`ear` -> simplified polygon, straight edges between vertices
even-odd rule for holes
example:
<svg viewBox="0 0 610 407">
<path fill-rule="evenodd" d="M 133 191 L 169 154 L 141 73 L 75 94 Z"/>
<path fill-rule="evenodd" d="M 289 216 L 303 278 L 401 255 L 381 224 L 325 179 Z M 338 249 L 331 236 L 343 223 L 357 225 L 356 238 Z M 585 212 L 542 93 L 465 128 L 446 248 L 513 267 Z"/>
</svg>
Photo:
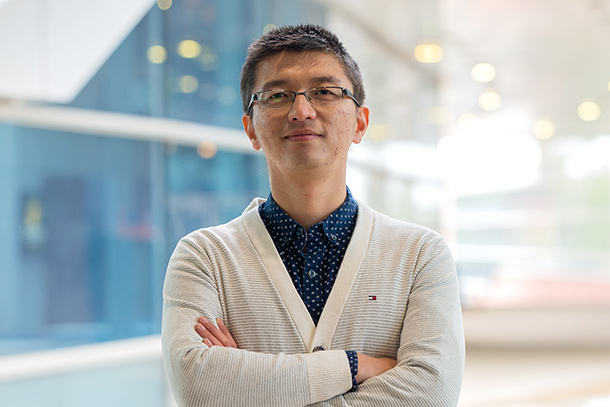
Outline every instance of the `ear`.
<svg viewBox="0 0 610 407">
<path fill-rule="evenodd" d="M 242 116 L 242 122 L 246 133 L 248 137 L 251 142 L 253 149 L 257 151 L 261 149 L 262 147 L 259 142 L 256 136 L 254 125 L 251 118 L 247 113 Z"/>
<path fill-rule="evenodd" d="M 356 127 L 353 140 L 353 144 L 359 144 L 362 140 L 367 129 L 369 124 L 369 108 L 364 105 L 358 108 Z"/>
</svg>

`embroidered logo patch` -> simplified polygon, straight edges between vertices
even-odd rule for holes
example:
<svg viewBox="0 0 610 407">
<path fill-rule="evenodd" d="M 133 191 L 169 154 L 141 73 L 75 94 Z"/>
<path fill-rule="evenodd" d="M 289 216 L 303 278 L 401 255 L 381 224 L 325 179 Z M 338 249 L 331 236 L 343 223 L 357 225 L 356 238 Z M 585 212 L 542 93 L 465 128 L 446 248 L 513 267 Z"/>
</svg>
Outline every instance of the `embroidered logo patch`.
<svg viewBox="0 0 610 407">
<path fill-rule="evenodd" d="M 369 295 L 368 298 L 369 299 L 367 300 L 374 301 L 378 298 L 377 297 L 376 295 Z"/>
</svg>

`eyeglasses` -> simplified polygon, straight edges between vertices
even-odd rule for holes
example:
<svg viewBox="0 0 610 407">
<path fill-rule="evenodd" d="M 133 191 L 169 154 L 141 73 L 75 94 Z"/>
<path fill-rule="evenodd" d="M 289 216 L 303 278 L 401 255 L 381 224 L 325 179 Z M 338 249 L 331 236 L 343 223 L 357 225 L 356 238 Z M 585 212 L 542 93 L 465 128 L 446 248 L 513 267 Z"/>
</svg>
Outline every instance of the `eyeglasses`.
<svg viewBox="0 0 610 407">
<path fill-rule="evenodd" d="M 339 102 L 345 96 L 350 97 L 359 108 L 360 104 L 355 98 L 351 91 L 345 88 L 336 86 L 320 87 L 311 89 L 301 92 L 297 92 L 286 90 L 268 90 L 257 92 L 252 94 L 248 108 L 248 113 L 250 113 L 254 102 L 257 101 L 261 108 L 270 109 L 285 109 L 291 107 L 297 95 L 304 95 L 308 102 L 313 106 L 317 106 L 321 107 Z"/>
</svg>

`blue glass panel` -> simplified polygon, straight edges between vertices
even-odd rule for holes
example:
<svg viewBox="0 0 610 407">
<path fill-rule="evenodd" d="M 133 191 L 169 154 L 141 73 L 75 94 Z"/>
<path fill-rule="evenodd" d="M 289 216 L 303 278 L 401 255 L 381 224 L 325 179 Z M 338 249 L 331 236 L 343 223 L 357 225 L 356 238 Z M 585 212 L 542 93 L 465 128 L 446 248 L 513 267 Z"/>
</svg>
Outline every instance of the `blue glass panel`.
<svg viewBox="0 0 610 407">
<path fill-rule="evenodd" d="M 269 188 L 263 156 L 223 151 L 208 159 L 201 158 L 193 147 L 29 128 L 0 124 L 0 249 L 0 355 L 76 345 L 160 333 L 162 283 L 167 261 L 178 239 L 194 229 L 228 221 L 239 214 L 254 196 L 267 197 Z M 69 106 L 78 108 L 171 118 L 236 128 L 241 128 L 241 104 L 239 94 L 239 74 L 248 44 L 268 26 L 302 22 L 323 23 L 324 7 L 304 0 L 273 1 L 269 0 L 205 0 L 177 2 L 166 12 L 154 6 Z M 164 45 L 169 57 L 163 64 L 149 62 L 147 52 L 152 45 Z M 193 59 L 178 51 L 182 40 L 197 41 L 202 51 Z"/>
<path fill-rule="evenodd" d="M 160 333 L 161 289 L 167 261 L 179 237 L 195 229 L 227 221 L 238 215 L 254 196 L 267 194 L 268 186 L 263 157 L 222 151 L 209 159 L 201 158 L 194 147 L 169 148 L 159 143 L 3 126 L 0 130 L 5 154 L 11 158 L 2 164 L 3 188 L 0 192 L 1 205 L 9 216 L 6 230 L 0 237 L 7 266 L 0 269 L 2 283 L 2 324 L 0 328 L 0 354 L 29 351 Z"/>
</svg>

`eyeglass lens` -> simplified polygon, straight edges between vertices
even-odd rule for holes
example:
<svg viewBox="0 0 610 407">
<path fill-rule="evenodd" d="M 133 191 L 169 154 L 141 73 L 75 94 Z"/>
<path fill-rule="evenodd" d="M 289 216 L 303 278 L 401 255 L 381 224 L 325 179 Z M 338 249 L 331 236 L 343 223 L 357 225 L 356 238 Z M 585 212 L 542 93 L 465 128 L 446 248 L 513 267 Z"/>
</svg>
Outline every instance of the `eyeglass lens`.
<svg viewBox="0 0 610 407">
<path fill-rule="evenodd" d="M 319 88 L 315 88 L 302 92 L 298 92 L 283 90 L 272 90 L 259 92 L 257 97 L 260 104 L 263 108 L 283 108 L 291 105 L 295 100 L 297 95 L 304 95 L 310 103 L 321 105 L 336 102 L 342 99 L 343 95 L 343 89 L 339 87 L 323 87 Z"/>
</svg>

